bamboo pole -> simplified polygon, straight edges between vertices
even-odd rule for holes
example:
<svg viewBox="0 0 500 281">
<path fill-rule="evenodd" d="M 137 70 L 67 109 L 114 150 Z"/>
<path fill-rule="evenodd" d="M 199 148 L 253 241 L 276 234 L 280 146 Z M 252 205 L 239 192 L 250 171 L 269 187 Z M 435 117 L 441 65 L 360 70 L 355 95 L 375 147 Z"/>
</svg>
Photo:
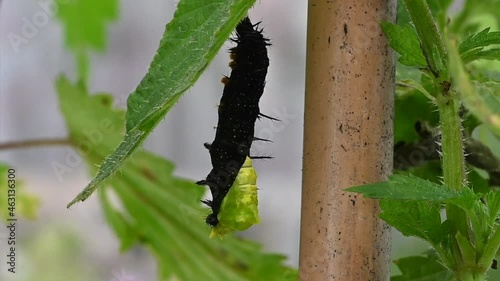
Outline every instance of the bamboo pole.
<svg viewBox="0 0 500 281">
<path fill-rule="evenodd" d="M 302 205 L 300 252 L 300 280 L 322 281 L 327 280 L 344 281 L 389 280 L 390 266 L 390 228 L 378 218 L 378 202 L 343 190 L 350 186 L 386 180 L 392 170 L 393 132 L 394 55 L 379 25 L 382 20 L 395 21 L 397 0 L 362 0 L 340 1 L 309 0 L 308 13 L 307 53 Z"/>
</svg>

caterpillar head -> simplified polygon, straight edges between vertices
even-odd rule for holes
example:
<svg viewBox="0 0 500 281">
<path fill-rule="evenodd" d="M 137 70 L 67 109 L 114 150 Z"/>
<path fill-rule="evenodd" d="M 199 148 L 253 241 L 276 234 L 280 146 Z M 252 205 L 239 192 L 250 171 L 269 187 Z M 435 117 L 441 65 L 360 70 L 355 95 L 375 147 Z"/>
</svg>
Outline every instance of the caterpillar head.
<svg viewBox="0 0 500 281">
<path fill-rule="evenodd" d="M 210 226 L 212 227 L 216 227 L 219 223 L 219 221 L 217 217 L 214 213 L 210 214 L 209 214 L 206 219 L 206 223 Z"/>
</svg>

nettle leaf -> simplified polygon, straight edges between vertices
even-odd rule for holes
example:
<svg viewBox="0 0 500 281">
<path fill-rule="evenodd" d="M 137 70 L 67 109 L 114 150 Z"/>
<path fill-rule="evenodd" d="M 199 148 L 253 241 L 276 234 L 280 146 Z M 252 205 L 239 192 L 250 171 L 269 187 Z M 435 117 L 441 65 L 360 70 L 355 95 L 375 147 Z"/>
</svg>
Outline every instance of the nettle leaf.
<svg viewBox="0 0 500 281">
<path fill-rule="evenodd" d="M 401 64 L 409 66 L 413 66 L 426 67 L 427 63 L 420 47 L 420 42 L 418 37 L 415 31 L 409 24 L 405 24 L 404 26 L 400 26 L 390 22 L 382 22 L 381 26 L 384 32 L 389 39 L 389 43 L 392 48 L 402 56 L 398 60 Z"/>
<path fill-rule="evenodd" d="M 398 85 L 402 85 L 403 86 L 412 88 L 419 91 L 421 93 L 425 96 L 430 100 L 432 101 L 436 99 L 425 89 L 425 88 L 422 84 L 412 79 L 403 79 L 398 81 Z"/>
<path fill-rule="evenodd" d="M 397 175 L 392 175 L 389 181 L 363 185 L 347 188 L 346 191 L 362 193 L 364 197 L 379 199 L 404 200 L 420 201 L 423 200 L 435 202 L 444 202 L 450 199 L 460 198 L 468 194 L 465 192 L 458 192 L 424 179 L 410 175 L 412 174 L 406 175 L 399 174 Z"/>
<path fill-rule="evenodd" d="M 442 264 L 439 260 L 436 255 L 430 255 L 426 256 L 412 256 L 399 259 L 394 261 L 394 262 L 402 273 L 402 275 L 392 276 L 390 281 L 449 281 L 453 280 L 453 273 L 446 268 Z"/>
<path fill-rule="evenodd" d="M 398 8 L 397 15 L 397 24 L 401 26 L 407 24 L 411 23 L 411 20 L 409 15 L 404 4 L 403 0 L 398 0 L 397 10 Z"/>
<path fill-rule="evenodd" d="M 238 281 L 259 280 L 297 280 L 297 270 L 286 267 L 283 263 L 285 257 L 281 255 L 263 253 L 260 245 L 228 235 L 224 240 L 209 238 L 210 229 L 205 223 L 204 218 L 210 212 L 199 203 L 205 192 L 205 188 L 183 179 L 174 176 L 174 165 L 168 161 L 145 151 L 139 151 L 121 166 L 121 172 L 106 180 L 99 192 L 106 218 L 120 240 L 122 251 L 137 243 L 141 243 L 152 251 L 158 262 L 161 280 L 168 280 L 172 279 L 185 281 L 200 280 L 234 280 Z M 57 82 L 57 86 L 61 109 L 66 120 L 72 141 L 86 161 L 91 172 L 95 172 L 97 164 L 101 162 L 110 150 L 120 142 L 124 129 L 124 111 L 111 109 L 108 95 L 97 95 L 89 96 L 82 84 L 72 84 L 62 76 Z"/>
<path fill-rule="evenodd" d="M 121 245 L 120 248 L 121 251 L 125 251 L 131 248 L 134 244 L 138 242 L 140 238 L 137 227 L 130 219 L 121 212 L 115 209 L 112 203 L 109 195 L 106 191 L 106 187 L 99 190 L 100 198 L 101 205 L 103 209 L 105 218 L 108 223 L 115 233 Z"/>
<path fill-rule="evenodd" d="M 479 194 L 475 194 L 473 191 L 468 188 L 464 188 L 461 193 L 464 195 L 462 196 L 448 199 L 447 202 L 458 206 L 467 212 L 469 212 L 473 210 L 474 209 L 474 205 L 479 201 L 480 196 Z"/>
<path fill-rule="evenodd" d="M 22 217 L 30 219 L 35 219 L 37 216 L 39 207 L 41 202 L 38 197 L 26 191 L 23 182 L 18 177 L 18 173 L 14 171 L 12 174 L 14 177 L 15 183 L 8 182 L 10 169 L 15 170 L 15 168 L 10 167 L 0 162 L 0 177 L 2 180 L 0 183 L 0 217 L 4 219 L 11 218 L 9 207 L 9 198 L 15 198 L 15 208 L 13 215 L 17 218 Z"/>
<path fill-rule="evenodd" d="M 468 208 L 472 208 L 473 203 L 477 201 L 478 197 L 470 189 L 466 188 L 460 191 L 451 190 L 441 185 L 410 175 L 404 175 L 400 174 L 391 176 L 389 181 L 385 182 L 370 184 L 348 188 L 347 191 L 358 192 L 369 198 L 381 199 L 380 204 L 382 211 L 379 216 L 390 225 L 397 229 L 405 236 L 415 236 L 427 241 L 436 247 L 446 238 L 450 229 L 447 223 L 441 223 L 440 209 L 443 203 L 448 203 L 461 204 Z"/>
<path fill-rule="evenodd" d="M 484 200 L 488 207 L 488 224 L 493 225 L 500 215 L 500 192 L 498 191 L 491 191 L 484 196 Z"/>
<path fill-rule="evenodd" d="M 85 81 L 87 78 L 89 70 L 89 66 L 88 51 L 93 50 L 103 51 L 106 46 L 106 27 L 109 22 L 117 19 L 119 13 L 118 8 L 119 4 L 117 0 L 75 0 L 71 1 L 56 1 L 54 4 L 57 10 L 56 16 L 62 21 L 65 32 L 66 45 L 76 54 L 78 69 L 80 78 Z"/>
<path fill-rule="evenodd" d="M 484 50 L 485 47 L 491 47 L 491 45 L 500 45 L 500 31 L 489 32 L 490 28 L 489 27 L 477 33 L 469 35 L 459 46 L 458 50 L 461 58 L 464 63 L 467 63 L 475 60 L 482 59 L 500 59 L 500 48 L 496 48 L 492 49 Z"/>
<path fill-rule="evenodd" d="M 449 230 L 446 224 L 442 224 L 440 213 L 441 205 L 435 202 L 423 201 L 418 202 L 414 201 L 400 201 L 384 199 L 380 201 L 380 206 L 382 210 L 380 216 L 383 220 L 406 236 L 414 236 L 422 239 L 434 245 L 438 245 L 446 236 Z"/>
<path fill-rule="evenodd" d="M 451 76 L 454 82 L 453 85 L 455 90 L 460 94 L 463 103 L 466 108 L 493 131 L 498 136 L 500 136 L 500 94 L 495 84 L 479 83 L 472 83 L 459 57 L 458 50 L 452 41 L 448 43 L 449 67 Z"/>
<path fill-rule="evenodd" d="M 62 3 L 54 3 L 59 6 L 57 15 L 61 20 L 65 27 L 65 36 L 67 44 L 71 49 L 93 48 L 97 50 L 103 50 L 106 45 L 106 24 L 110 21 L 117 19 L 118 15 L 118 6 L 119 4 L 117 0 L 75 0 L 71 1 L 58 1 Z"/>
<path fill-rule="evenodd" d="M 255 1 L 237 0 L 225 0 L 214 2 L 208 2 L 204 0 L 193 0 L 191 1 L 180 1 L 173 19 L 167 26 L 159 47 L 147 73 L 137 88 L 128 98 L 128 107 L 126 117 L 126 133 L 123 140 L 112 154 L 104 160 L 96 176 L 78 196 L 68 204 L 68 207 L 89 197 L 101 182 L 118 170 L 125 160 L 136 150 L 188 88 L 192 86 L 213 58 L 234 29 L 237 24 L 246 14 Z"/>
<path fill-rule="evenodd" d="M 464 210 L 469 220 L 473 230 L 474 235 L 473 238 L 473 245 L 475 252 L 479 256 L 483 253 L 486 247 L 487 243 L 491 240 L 491 236 L 497 226 L 497 221 L 499 217 L 500 205 L 500 193 L 496 191 L 491 191 L 485 194 L 475 194 L 471 191 L 469 196 L 449 200 L 449 203 L 453 204 Z M 469 248 L 473 246 L 468 244 L 469 242 L 464 237 L 461 242 L 458 239 L 461 237 L 456 237 L 461 246 L 463 253 L 471 252 Z M 475 258 L 468 260 L 477 260 Z"/>
<path fill-rule="evenodd" d="M 463 58 L 464 63 L 467 63 L 476 60 L 480 59 L 491 60 L 500 60 L 500 48 L 494 48 L 492 49 L 475 52 L 475 53 Z"/>
</svg>

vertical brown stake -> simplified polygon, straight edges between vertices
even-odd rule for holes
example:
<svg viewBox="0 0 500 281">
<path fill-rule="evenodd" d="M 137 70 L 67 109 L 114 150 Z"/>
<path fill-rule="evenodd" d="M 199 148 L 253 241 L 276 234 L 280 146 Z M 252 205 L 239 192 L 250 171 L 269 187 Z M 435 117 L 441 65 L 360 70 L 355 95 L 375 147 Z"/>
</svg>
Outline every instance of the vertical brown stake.
<svg viewBox="0 0 500 281">
<path fill-rule="evenodd" d="M 309 0 L 308 10 L 307 61 L 305 115 L 302 206 L 300 256 L 300 280 L 368 281 L 389 280 L 390 262 L 390 229 L 378 216 L 378 202 L 343 190 L 350 186 L 386 180 L 392 170 L 393 134 L 394 55 L 379 25 L 381 21 L 395 21 L 397 0 L 362 0 L 340 1 Z"/>
</svg>

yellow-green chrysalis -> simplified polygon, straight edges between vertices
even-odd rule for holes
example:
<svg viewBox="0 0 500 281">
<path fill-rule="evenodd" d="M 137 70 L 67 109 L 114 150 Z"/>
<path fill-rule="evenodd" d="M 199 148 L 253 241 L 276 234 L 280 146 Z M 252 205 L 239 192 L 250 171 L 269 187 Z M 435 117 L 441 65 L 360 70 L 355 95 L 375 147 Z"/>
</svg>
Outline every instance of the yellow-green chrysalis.
<svg viewBox="0 0 500 281">
<path fill-rule="evenodd" d="M 252 161 L 248 156 L 238 173 L 238 174 L 234 183 L 222 202 L 218 217 L 219 222 L 212 230 L 210 237 L 212 238 L 218 236 L 222 238 L 222 236 L 237 231 L 242 231 L 247 229 L 252 225 L 260 223 L 260 219 L 258 213 L 258 199 L 256 182 L 257 180 L 257 174 L 252 165 Z"/>
</svg>

